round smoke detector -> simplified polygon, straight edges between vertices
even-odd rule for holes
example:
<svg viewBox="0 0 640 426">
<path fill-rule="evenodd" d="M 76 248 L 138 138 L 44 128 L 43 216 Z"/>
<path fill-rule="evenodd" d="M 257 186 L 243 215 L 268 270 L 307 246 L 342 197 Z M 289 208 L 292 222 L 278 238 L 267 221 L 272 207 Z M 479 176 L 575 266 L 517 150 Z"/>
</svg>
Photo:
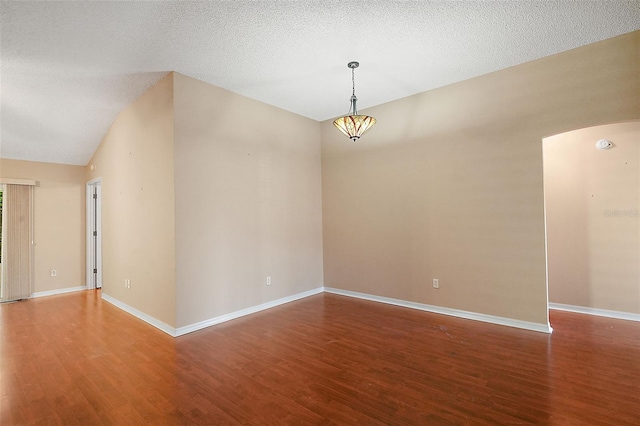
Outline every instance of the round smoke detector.
<svg viewBox="0 0 640 426">
<path fill-rule="evenodd" d="M 610 140 L 605 139 L 601 139 L 596 142 L 595 147 L 600 150 L 607 150 L 613 148 L 614 145 L 613 144 Z"/>
</svg>

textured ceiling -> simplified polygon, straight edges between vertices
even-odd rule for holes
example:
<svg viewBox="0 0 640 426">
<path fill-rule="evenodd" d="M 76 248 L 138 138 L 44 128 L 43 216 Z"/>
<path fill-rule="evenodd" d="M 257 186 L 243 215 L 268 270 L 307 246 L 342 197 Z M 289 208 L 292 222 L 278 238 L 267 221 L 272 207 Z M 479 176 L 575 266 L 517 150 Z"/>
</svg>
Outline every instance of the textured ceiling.
<svg viewBox="0 0 640 426">
<path fill-rule="evenodd" d="M 347 113 L 352 80 L 346 63 L 355 59 L 362 64 L 356 72 L 356 89 L 361 109 L 640 29 L 640 1 L 571 1 L 337 1 L 84 1 L 40 2 L 3 0 L 0 4 L 0 127 L 0 157 L 81 165 L 87 163 L 117 114 L 169 71 L 175 71 L 316 120 L 323 120 Z"/>
</svg>

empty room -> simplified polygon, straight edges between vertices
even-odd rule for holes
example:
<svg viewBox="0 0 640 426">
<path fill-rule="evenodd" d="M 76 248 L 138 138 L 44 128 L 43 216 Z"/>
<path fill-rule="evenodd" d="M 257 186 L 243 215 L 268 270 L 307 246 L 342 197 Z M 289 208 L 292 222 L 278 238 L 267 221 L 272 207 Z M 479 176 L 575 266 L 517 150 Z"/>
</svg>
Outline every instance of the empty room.
<svg viewBox="0 0 640 426">
<path fill-rule="evenodd" d="M 428 425 L 474 424 L 640 425 L 640 6 L 637 1 L 202 1 L 0 1 L 0 425 L 101 425 L 333 424 Z"/>
</svg>

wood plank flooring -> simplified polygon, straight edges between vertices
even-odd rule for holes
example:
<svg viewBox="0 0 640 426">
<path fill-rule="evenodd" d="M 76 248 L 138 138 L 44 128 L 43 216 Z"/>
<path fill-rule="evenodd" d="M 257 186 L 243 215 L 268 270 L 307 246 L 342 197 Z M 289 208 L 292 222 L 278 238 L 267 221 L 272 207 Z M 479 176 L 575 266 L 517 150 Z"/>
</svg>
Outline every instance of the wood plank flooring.
<svg viewBox="0 0 640 426">
<path fill-rule="evenodd" d="M 496 425 L 500 424 L 581 425 L 640 425 L 640 323 L 554 311 L 550 315 L 554 333 L 550 335 L 460 319 L 329 294 L 317 295 L 174 339 L 100 299 L 98 292 L 88 291 L 0 305 L 0 425 L 220 425 L 229 424 L 268 425 L 360 424 L 373 425 Z"/>
</svg>

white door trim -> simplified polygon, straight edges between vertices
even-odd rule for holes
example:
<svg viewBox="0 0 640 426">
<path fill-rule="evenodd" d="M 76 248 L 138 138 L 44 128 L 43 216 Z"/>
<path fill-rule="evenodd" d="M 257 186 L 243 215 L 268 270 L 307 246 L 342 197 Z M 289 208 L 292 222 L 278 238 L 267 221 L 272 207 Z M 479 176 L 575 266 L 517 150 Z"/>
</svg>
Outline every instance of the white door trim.
<svg viewBox="0 0 640 426">
<path fill-rule="evenodd" d="M 102 217 L 101 213 L 102 207 L 102 192 L 101 190 L 102 178 L 96 178 L 86 183 L 86 287 L 89 289 L 102 288 L 102 231 L 101 227 Z M 95 245 L 93 239 L 94 223 L 95 223 L 97 234 L 97 241 Z M 95 188 L 97 196 L 95 205 L 93 202 L 93 196 Z M 96 268 L 97 272 L 94 277 L 93 269 Z M 96 258 L 97 264 L 93 265 Z"/>
</svg>

